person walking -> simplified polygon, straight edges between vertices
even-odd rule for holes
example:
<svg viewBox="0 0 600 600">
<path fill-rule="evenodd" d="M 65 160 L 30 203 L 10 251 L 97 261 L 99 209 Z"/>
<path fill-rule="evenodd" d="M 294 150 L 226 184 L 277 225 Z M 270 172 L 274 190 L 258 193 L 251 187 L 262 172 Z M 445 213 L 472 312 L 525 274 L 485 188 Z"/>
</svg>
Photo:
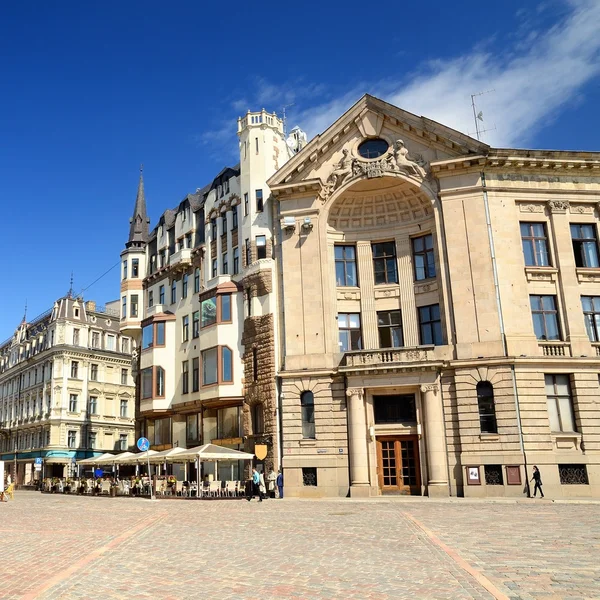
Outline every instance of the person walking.
<svg viewBox="0 0 600 600">
<path fill-rule="evenodd" d="M 260 497 L 261 501 L 262 499 L 267 497 L 266 492 L 266 485 L 264 476 L 263 472 L 259 472 L 259 489 Z"/>
<path fill-rule="evenodd" d="M 262 496 L 260 490 L 260 475 L 256 469 L 257 468 L 253 468 L 252 473 L 252 490 L 251 495 L 248 496 L 247 500 L 250 501 L 256 494 L 259 498 L 259 502 L 262 502 Z"/>
<path fill-rule="evenodd" d="M 277 475 L 276 475 L 272 466 L 271 466 L 267 477 L 269 497 L 275 498 L 276 484 Z"/>
<path fill-rule="evenodd" d="M 281 469 L 280 468 L 276 479 L 276 483 L 278 490 L 279 498 L 283 498 L 283 474 Z"/>
<path fill-rule="evenodd" d="M 535 499 L 538 488 L 539 489 L 541 497 L 544 498 L 544 495 L 542 489 L 542 485 L 541 474 L 537 466 L 533 466 L 533 476 L 531 480 L 535 482 L 533 496 Z"/>
</svg>

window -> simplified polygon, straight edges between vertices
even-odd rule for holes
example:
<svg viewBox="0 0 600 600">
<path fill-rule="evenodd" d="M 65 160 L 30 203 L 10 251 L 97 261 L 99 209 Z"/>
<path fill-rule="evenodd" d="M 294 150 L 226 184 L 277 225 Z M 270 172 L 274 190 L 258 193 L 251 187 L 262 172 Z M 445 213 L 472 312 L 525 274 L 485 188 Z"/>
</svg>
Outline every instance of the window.
<svg viewBox="0 0 600 600">
<path fill-rule="evenodd" d="M 97 433 L 95 432 L 90 432 L 89 435 L 89 447 L 94 450 L 97 446 Z"/>
<path fill-rule="evenodd" d="M 338 316 L 339 341 L 340 351 L 345 352 L 352 350 L 359 350 L 362 348 L 360 317 L 360 313 L 351 313 L 347 314 L 341 313 Z"/>
<path fill-rule="evenodd" d="M 73 430 L 69 430 L 68 433 L 68 447 L 71 448 L 76 448 L 76 436 L 77 432 Z"/>
<path fill-rule="evenodd" d="M 130 315 L 133 319 L 134 318 L 138 317 L 138 295 L 134 293 L 131 297 L 130 311 Z"/>
<path fill-rule="evenodd" d="M 221 346 L 221 378 L 222 382 L 233 382 L 232 367 L 232 352 L 227 346 Z"/>
<path fill-rule="evenodd" d="M 248 193 L 244 193 L 244 216 L 248 216 L 249 212 L 249 202 Z"/>
<path fill-rule="evenodd" d="M 258 355 L 257 348 L 253 348 L 252 351 L 252 380 L 255 382 L 259 381 L 258 380 Z"/>
<path fill-rule="evenodd" d="M 71 364 L 71 378 L 78 378 L 78 368 L 79 364 L 78 361 L 72 361 Z"/>
<path fill-rule="evenodd" d="M 177 297 L 177 282 L 173 279 L 171 286 L 171 304 L 172 304 L 176 303 Z"/>
<path fill-rule="evenodd" d="M 233 206 L 235 207 L 232 207 L 232 231 L 237 229 L 238 227 L 238 215 L 237 206 Z"/>
<path fill-rule="evenodd" d="M 202 327 L 205 327 L 216 323 L 217 319 L 217 302 L 216 297 L 212 297 L 202 301 L 201 307 L 202 319 L 201 323 Z"/>
<path fill-rule="evenodd" d="M 252 433 L 256 435 L 257 434 L 262 434 L 264 431 L 264 408 L 263 404 L 259 402 L 251 406 L 251 411 Z"/>
<path fill-rule="evenodd" d="M 502 465 L 485 465 L 484 468 L 485 481 L 486 485 L 503 485 Z"/>
<path fill-rule="evenodd" d="M 189 340 L 189 315 L 186 315 L 182 317 L 182 340 L 185 342 Z"/>
<path fill-rule="evenodd" d="M 303 391 L 300 395 L 302 423 L 302 436 L 306 439 L 315 439 L 314 399 L 313 391 Z"/>
<path fill-rule="evenodd" d="M 226 236 L 227 230 L 227 212 L 223 213 L 221 217 L 222 221 L 221 230 L 221 234 L 222 236 Z"/>
<path fill-rule="evenodd" d="M 142 399 L 152 398 L 153 368 L 149 367 L 141 370 L 141 395 Z"/>
<path fill-rule="evenodd" d="M 126 296 L 123 296 L 122 299 L 122 309 L 121 314 L 122 312 L 122 317 L 124 320 L 127 316 L 127 300 Z"/>
<path fill-rule="evenodd" d="M 162 284 L 159 288 L 159 304 L 164 305 L 165 303 L 165 286 L 163 285 Z"/>
<path fill-rule="evenodd" d="M 356 250 L 354 246 L 348 245 L 336 245 L 334 250 L 335 256 L 336 282 L 336 286 L 358 286 L 356 263 Z"/>
<path fill-rule="evenodd" d="M 132 260 L 132 277 L 134 278 L 138 278 L 139 276 L 139 259 L 135 258 L 133 259 Z"/>
<path fill-rule="evenodd" d="M 256 203 L 256 211 L 258 212 L 262 212 L 264 207 L 263 202 L 263 193 L 262 189 L 257 189 L 256 191 L 255 189 Z"/>
<path fill-rule="evenodd" d="M 120 417 L 124 418 L 128 416 L 128 400 L 126 399 L 121 399 L 120 402 Z"/>
<path fill-rule="evenodd" d="M 375 284 L 398 283 L 397 265 L 395 244 L 394 242 L 372 243 L 372 248 L 375 279 Z"/>
<path fill-rule="evenodd" d="M 413 257 L 415 273 L 415 278 L 417 281 L 436 277 L 435 260 L 433 246 L 433 237 L 431 233 L 427 235 L 418 237 L 412 239 Z"/>
<path fill-rule="evenodd" d="M 545 384 L 551 432 L 576 432 L 569 380 L 567 375 L 548 375 L 545 375 Z"/>
<path fill-rule="evenodd" d="M 416 423 L 416 403 L 414 394 L 408 394 L 406 395 L 381 395 L 373 396 L 375 424 Z"/>
<path fill-rule="evenodd" d="M 302 473 L 303 485 L 312 487 L 317 485 L 317 467 L 302 467 Z"/>
<path fill-rule="evenodd" d="M 127 385 L 128 381 L 128 370 L 129 369 L 123 368 L 121 370 L 121 385 Z"/>
<path fill-rule="evenodd" d="M 184 273 L 182 280 L 182 297 L 183 299 L 187 298 L 188 290 L 188 275 Z"/>
<path fill-rule="evenodd" d="M 99 332 L 92 332 L 91 342 L 92 348 L 99 348 L 100 346 L 100 336 Z"/>
<path fill-rule="evenodd" d="M 549 295 L 539 296 L 541 295 L 530 295 L 530 302 L 535 334 L 538 340 L 560 340 L 560 335 L 558 319 L 558 314 L 556 306 L 556 297 Z"/>
<path fill-rule="evenodd" d="M 382 155 L 388 150 L 389 146 L 388 142 L 382 139 L 378 138 L 369 139 L 361 143 L 358 148 L 358 152 L 363 158 L 372 159 L 377 158 Z"/>
<path fill-rule="evenodd" d="M 122 272 L 123 274 L 122 278 L 123 280 L 127 279 L 128 275 L 128 264 L 127 260 L 124 260 L 122 264 L 123 264 L 123 267 Z"/>
<path fill-rule="evenodd" d="M 443 345 L 440 313 L 439 304 L 435 304 L 418 308 L 419 313 L 420 335 L 422 345 Z"/>
<path fill-rule="evenodd" d="M 559 471 L 560 483 L 564 485 L 589 485 L 589 481 L 587 472 L 587 468 L 585 464 L 564 464 L 558 465 Z"/>
<path fill-rule="evenodd" d="M 115 349 L 115 336 L 113 335 L 108 335 L 106 339 L 106 349 L 112 351 L 116 350 Z"/>
<path fill-rule="evenodd" d="M 189 393 L 189 361 L 182 361 L 182 394 L 186 394 Z"/>
<path fill-rule="evenodd" d="M 598 253 L 597 239 L 595 225 L 591 224 L 571 224 L 570 227 L 576 267 L 598 268 L 600 265 Z"/>
<path fill-rule="evenodd" d="M 90 380 L 93 381 L 98 381 L 98 364 L 92 363 L 90 367 Z"/>
<path fill-rule="evenodd" d="M 220 322 L 229 322 L 232 320 L 231 313 L 231 294 L 223 294 L 219 296 L 220 300 L 220 305 L 221 311 L 220 318 Z"/>
<path fill-rule="evenodd" d="M 217 220 L 214 216 L 210 221 L 211 225 L 211 237 L 213 241 L 217 239 L 218 231 L 218 227 Z"/>
<path fill-rule="evenodd" d="M 125 354 L 129 353 L 129 338 L 122 338 L 121 345 L 122 353 L 126 353 Z"/>
<path fill-rule="evenodd" d="M 198 432 L 199 432 L 198 423 L 199 414 L 193 414 L 191 415 L 187 415 L 186 420 L 186 440 L 191 441 L 199 441 L 199 437 Z"/>
<path fill-rule="evenodd" d="M 245 257 L 246 265 L 247 265 L 251 264 L 252 260 L 251 259 L 251 248 L 249 238 L 245 239 Z"/>
<path fill-rule="evenodd" d="M 222 274 L 228 274 L 228 256 L 227 252 L 226 252 L 222 254 Z"/>
<path fill-rule="evenodd" d="M 119 442 L 120 450 L 125 451 L 127 450 L 128 446 L 128 438 L 127 434 L 120 434 L 119 438 Z"/>
<path fill-rule="evenodd" d="M 194 293 L 199 293 L 200 289 L 200 269 L 196 268 L 194 272 Z"/>
<path fill-rule="evenodd" d="M 239 249 L 240 248 L 236 247 L 233 250 L 233 274 L 235 275 L 239 273 Z"/>
<path fill-rule="evenodd" d="M 257 259 L 263 259 L 267 257 L 266 236 L 256 236 L 255 240 L 256 244 Z"/>
<path fill-rule="evenodd" d="M 73 413 L 77 412 L 78 398 L 77 394 L 70 394 L 69 401 L 69 412 Z"/>
<path fill-rule="evenodd" d="M 197 392 L 199 389 L 199 358 L 192 358 L 192 392 Z"/>
<path fill-rule="evenodd" d="M 91 396 L 89 397 L 88 408 L 88 412 L 90 415 L 94 415 L 98 414 L 97 412 L 98 408 L 97 401 L 97 397 L 95 396 Z"/>
<path fill-rule="evenodd" d="M 165 393 L 165 372 L 163 368 L 158 365 L 155 369 L 155 397 L 164 397 Z"/>
<path fill-rule="evenodd" d="M 256 154 L 259 154 L 259 142 L 258 138 L 259 137 L 255 138 L 255 150 Z"/>
<path fill-rule="evenodd" d="M 549 256 L 547 246 L 546 228 L 544 223 L 521 223 L 520 227 L 522 242 L 523 253 L 526 266 L 536 266 L 541 267 L 550 266 Z"/>
<path fill-rule="evenodd" d="M 212 261 L 211 277 L 216 277 L 218 273 L 218 262 L 216 258 L 213 258 Z"/>
<path fill-rule="evenodd" d="M 209 385 L 217 383 L 218 378 L 217 375 L 217 347 L 202 351 L 202 385 Z"/>
<path fill-rule="evenodd" d="M 199 331 L 200 325 L 199 321 L 200 317 L 200 313 L 199 311 L 195 311 L 192 315 L 192 336 L 194 339 L 199 337 Z"/>
<path fill-rule="evenodd" d="M 495 408 L 493 388 L 492 384 L 487 381 L 481 381 L 476 385 L 479 415 L 481 433 L 495 434 L 498 432 Z"/>
<path fill-rule="evenodd" d="M 379 340 L 380 348 L 401 347 L 404 345 L 401 317 L 401 311 L 396 310 L 394 311 L 381 311 L 377 313 L 378 322 Z"/>
<path fill-rule="evenodd" d="M 156 322 L 155 325 L 155 346 L 165 346 L 165 322 Z"/>
<path fill-rule="evenodd" d="M 581 299 L 585 322 L 585 324 L 589 339 L 592 342 L 600 342 L 600 297 L 590 296 L 582 296 Z"/>
<path fill-rule="evenodd" d="M 73 345 L 75 346 L 79 345 L 80 339 L 80 331 L 78 328 L 74 328 L 76 329 L 73 329 Z"/>
</svg>

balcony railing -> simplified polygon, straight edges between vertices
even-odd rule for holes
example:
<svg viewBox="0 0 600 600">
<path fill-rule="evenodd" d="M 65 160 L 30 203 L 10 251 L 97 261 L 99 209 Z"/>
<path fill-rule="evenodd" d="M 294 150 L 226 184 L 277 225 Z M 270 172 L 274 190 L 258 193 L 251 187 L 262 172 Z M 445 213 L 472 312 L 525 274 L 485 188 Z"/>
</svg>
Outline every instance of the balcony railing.
<svg viewBox="0 0 600 600">
<path fill-rule="evenodd" d="M 563 342 L 547 342 L 540 344 L 544 356 L 552 356 L 561 357 L 565 356 L 569 357 L 571 354 L 570 344 Z"/>
<path fill-rule="evenodd" d="M 420 363 L 434 360 L 434 346 L 420 346 L 418 347 L 381 349 L 354 351 L 346 352 L 341 366 L 349 368 L 382 367 L 412 363 Z"/>
</svg>

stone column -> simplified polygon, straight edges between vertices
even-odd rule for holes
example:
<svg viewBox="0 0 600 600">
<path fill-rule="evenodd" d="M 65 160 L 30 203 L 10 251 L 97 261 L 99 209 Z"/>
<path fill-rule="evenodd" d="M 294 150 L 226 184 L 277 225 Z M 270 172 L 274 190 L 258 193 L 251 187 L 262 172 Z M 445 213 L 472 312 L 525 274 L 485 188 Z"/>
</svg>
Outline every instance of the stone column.
<svg viewBox="0 0 600 600">
<path fill-rule="evenodd" d="M 402 316 L 402 324 L 404 343 L 405 347 L 412 347 L 420 345 L 417 317 L 417 313 L 414 289 L 414 276 L 412 263 L 410 239 L 407 237 L 396 237 L 396 243 L 398 266 L 398 271 L 400 290 L 400 296 Z"/>
<path fill-rule="evenodd" d="M 351 482 L 351 495 L 361 495 L 368 496 L 370 485 L 369 481 L 368 464 L 367 429 L 365 408 L 364 401 L 364 389 L 360 388 L 350 388 L 346 392 L 349 399 L 348 406 L 349 427 L 348 436 Z M 353 488 L 365 488 L 364 491 Z"/>
<path fill-rule="evenodd" d="M 428 496 L 433 497 L 449 496 L 447 457 L 447 452 L 441 395 L 437 384 L 427 384 L 420 387 L 423 397 L 422 407 L 425 413 L 424 424 L 428 470 Z"/>
<path fill-rule="evenodd" d="M 357 259 L 360 289 L 361 289 L 361 325 L 362 331 L 363 349 L 375 349 L 379 347 L 378 331 L 377 324 L 377 316 L 375 308 L 375 292 L 373 262 L 371 242 L 359 241 L 357 244 Z"/>
</svg>

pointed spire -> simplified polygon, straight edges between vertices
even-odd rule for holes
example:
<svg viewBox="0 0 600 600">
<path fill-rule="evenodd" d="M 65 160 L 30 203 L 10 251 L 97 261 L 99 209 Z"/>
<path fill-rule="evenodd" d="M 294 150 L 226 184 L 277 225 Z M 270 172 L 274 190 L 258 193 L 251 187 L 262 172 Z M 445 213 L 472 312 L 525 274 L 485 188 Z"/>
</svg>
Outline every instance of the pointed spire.
<svg viewBox="0 0 600 600">
<path fill-rule="evenodd" d="M 143 163 L 140 167 L 140 175 L 136 200 L 133 216 L 130 220 L 130 232 L 128 241 L 125 247 L 137 246 L 141 246 L 147 243 L 149 232 L 149 220 L 147 216 L 144 191 L 143 172 Z"/>
<path fill-rule="evenodd" d="M 68 298 L 72 298 L 73 292 L 73 280 L 74 282 L 73 275 L 73 271 L 71 271 L 70 282 L 70 287 L 67 296 Z"/>
<path fill-rule="evenodd" d="M 27 321 L 27 299 L 25 300 L 24 315 L 22 320 L 22 324 L 25 324 Z"/>
</svg>

